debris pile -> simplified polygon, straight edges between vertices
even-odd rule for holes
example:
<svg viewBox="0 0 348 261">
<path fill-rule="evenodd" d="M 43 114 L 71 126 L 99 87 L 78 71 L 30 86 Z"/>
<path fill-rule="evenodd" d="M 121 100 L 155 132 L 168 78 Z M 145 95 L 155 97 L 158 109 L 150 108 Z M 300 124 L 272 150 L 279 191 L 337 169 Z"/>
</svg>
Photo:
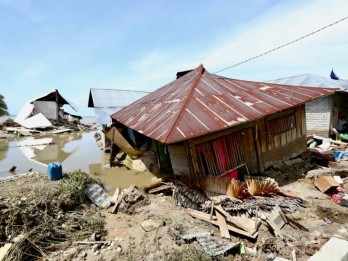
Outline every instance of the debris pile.
<svg viewBox="0 0 348 261">
<path fill-rule="evenodd" d="M 87 201 L 84 192 L 85 187 L 90 183 L 95 181 L 91 180 L 87 174 L 78 171 L 64 174 L 63 179 L 53 182 L 48 179 L 47 176 L 35 173 L 0 182 L 0 242 L 6 242 L 8 247 L 6 255 L 3 260 L 21 260 L 37 258 L 44 256 L 55 249 L 55 243 L 79 239 L 94 232 L 103 233 L 104 222 L 97 208 L 91 208 L 86 205 Z"/>
<path fill-rule="evenodd" d="M 315 180 L 315 185 L 321 192 L 326 194 L 328 197 L 332 198 L 335 202 L 341 206 L 346 207 L 348 207 L 348 194 L 343 186 L 343 181 L 340 176 L 321 176 L 321 177 Z"/>
<path fill-rule="evenodd" d="M 334 161 L 338 162 L 348 160 L 348 143 L 341 140 L 335 140 L 328 138 L 321 137 L 316 135 L 311 135 L 307 137 L 307 146 L 311 153 L 311 158 L 313 163 L 323 166 L 328 167 L 330 161 Z"/>
</svg>

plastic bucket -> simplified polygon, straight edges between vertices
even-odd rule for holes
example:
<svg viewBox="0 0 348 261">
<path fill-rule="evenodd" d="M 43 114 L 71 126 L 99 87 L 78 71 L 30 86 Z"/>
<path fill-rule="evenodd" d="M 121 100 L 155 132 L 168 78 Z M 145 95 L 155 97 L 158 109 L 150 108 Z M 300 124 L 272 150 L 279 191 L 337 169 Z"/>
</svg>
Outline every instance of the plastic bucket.
<svg viewBox="0 0 348 261">
<path fill-rule="evenodd" d="M 52 162 L 48 164 L 48 176 L 50 180 L 57 180 L 61 179 L 63 175 L 62 172 L 62 167 L 61 163 L 57 162 Z"/>
</svg>

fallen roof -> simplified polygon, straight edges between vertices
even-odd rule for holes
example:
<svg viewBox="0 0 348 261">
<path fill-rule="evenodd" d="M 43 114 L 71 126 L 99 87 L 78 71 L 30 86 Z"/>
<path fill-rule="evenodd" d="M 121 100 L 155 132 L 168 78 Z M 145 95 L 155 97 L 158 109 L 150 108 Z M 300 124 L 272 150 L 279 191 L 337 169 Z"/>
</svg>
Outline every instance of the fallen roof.
<svg viewBox="0 0 348 261">
<path fill-rule="evenodd" d="M 209 73 L 201 66 L 146 96 L 112 115 L 113 118 L 126 126 L 162 143 L 169 144 L 204 135 L 264 117 L 299 105 L 322 96 L 333 94 L 338 89 L 324 88 L 313 88 L 282 85 L 233 79 L 228 78 Z"/>
<path fill-rule="evenodd" d="M 321 76 L 309 73 L 305 74 L 288 77 L 267 81 L 268 83 L 282 84 L 300 86 L 316 87 L 335 88 L 339 88 L 342 90 L 348 90 L 348 81 L 346 80 L 335 80 Z"/>
</svg>

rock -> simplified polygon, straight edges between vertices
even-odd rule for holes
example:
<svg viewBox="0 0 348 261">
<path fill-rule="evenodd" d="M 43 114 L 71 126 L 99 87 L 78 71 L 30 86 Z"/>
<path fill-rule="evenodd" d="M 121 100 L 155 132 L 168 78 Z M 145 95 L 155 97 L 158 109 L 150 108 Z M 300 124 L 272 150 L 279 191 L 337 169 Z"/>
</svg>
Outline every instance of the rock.
<svg viewBox="0 0 348 261">
<path fill-rule="evenodd" d="M 86 251 L 82 251 L 79 255 L 81 257 L 86 257 L 87 256 L 87 252 Z"/>
<path fill-rule="evenodd" d="M 112 248 L 113 247 L 109 246 L 105 249 L 108 251 L 112 250 Z"/>
<path fill-rule="evenodd" d="M 92 248 L 93 251 L 95 251 L 99 249 L 100 245 L 98 244 L 94 244 Z"/>
<path fill-rule="evenodd" d="M 144 231 L 148 232 L 159 228 L 160 227 L 164 226 L 164 221 L 159 220 L 157 221 L 150 219 L 147 220 L 141 223 L 141 227 L 145 230 Z"/>
<path fill-rule="evenodd" d="M 96 233 L 94 233 L 90 236 L 89 240 L 90 238 L 90 241 L 96 241 Z"/>
<path fill-rule="evenodd" d="M 94 256 L 96 256 L 100 254 L 100 251 L 98 250 L 94 252 Z"/>
<path fill-rule="evenodd" d="M 119 253 L 123 250 L 122 249 L 121 247 L 117 247 L 116 250 L 117 253 Z"/>
<path fill-rule="evenodd" d="M 123 199 L 126 203 L 133 204 L 143 199 L 144 199 L 144 195 L 142 193 L 135 185 L 131 185 L 131 186 L 123 190 L 122 193 Z"/>
</svg>

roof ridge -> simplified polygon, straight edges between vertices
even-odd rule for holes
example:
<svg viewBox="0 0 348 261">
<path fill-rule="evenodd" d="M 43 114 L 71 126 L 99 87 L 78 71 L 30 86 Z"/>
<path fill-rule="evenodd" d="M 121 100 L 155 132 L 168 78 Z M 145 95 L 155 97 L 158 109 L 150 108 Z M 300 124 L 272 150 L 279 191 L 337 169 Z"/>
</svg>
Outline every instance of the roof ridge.
<svg viewBox="0 0 348 261">
<path fill-rule="evenodd" d="M 197 68 L 198 70 L 195 81 L 194 82 L 192 85 L 190 90 L 184 102 L 179 111 L 179 115 L 176 119 L 174 123 L 170 126 L 170 131 L 167 136 L 167 139 L 164 141 L 166 142 L 169 137 L 170 137 L 174 130 L 174 128 L 180 120 L 181 119 L 183 114 L 183 110 L 186 106 L 190 99 L 193 94 L 194 91 L 200 80 L 204 69 L 203 64 L 200 64 L 198 68 Z"/>
</svg>

